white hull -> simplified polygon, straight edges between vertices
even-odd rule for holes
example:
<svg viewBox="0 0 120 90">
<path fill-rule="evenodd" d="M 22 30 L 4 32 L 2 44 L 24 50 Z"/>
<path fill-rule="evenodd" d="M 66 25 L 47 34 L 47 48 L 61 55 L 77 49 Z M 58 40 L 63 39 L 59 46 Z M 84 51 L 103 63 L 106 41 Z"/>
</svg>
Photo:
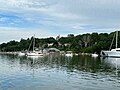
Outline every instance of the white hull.
<svg viewBox="0 0 120 90">
<path fill-rule="evenodd" d="M 73 56 L 72 52 L 71 54 L 64 54 L 68 57 L 72 57 Z"/>
<path fill-rule="evenodd" d="M 98 57 L 98 54 L 92 54 L 92 57 Z"/>
<path fill-rule="evenodd" d="M 31 52 L 26 54 L 28 56 L 43 56 L 43 54 L 41 53 Z"/>
<path fill-rule="evenodd" d="M 101 54 L 101 56 L 110 57 L 120 57 L 120 51 L 102 51 Z"/>
<path fill-rule="evenodd" d="M 19 56 L 23 56 L 27 54 L 26 53 L 20 52 L 18 54 Z"/>
</svg>

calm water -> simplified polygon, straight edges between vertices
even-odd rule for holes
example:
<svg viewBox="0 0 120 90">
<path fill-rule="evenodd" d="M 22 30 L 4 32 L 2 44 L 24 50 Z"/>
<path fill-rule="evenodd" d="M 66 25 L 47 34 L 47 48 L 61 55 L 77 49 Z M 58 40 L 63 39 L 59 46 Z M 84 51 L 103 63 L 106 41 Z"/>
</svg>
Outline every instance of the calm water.
<svg viewBox="0 0 120 90">
<path fill-rule="evenodd" d="M 68 57 L 57 55 L 50 55 L 43 57 L 20 57 L 13 55 L 0 55 L 0 90 L 120 90 L 120 58 L 116 59 L 117 58 L 107 58 L 103 59 L 99 58 L 93 58 L 89 56 L 80 56 Z"/>
</svg>

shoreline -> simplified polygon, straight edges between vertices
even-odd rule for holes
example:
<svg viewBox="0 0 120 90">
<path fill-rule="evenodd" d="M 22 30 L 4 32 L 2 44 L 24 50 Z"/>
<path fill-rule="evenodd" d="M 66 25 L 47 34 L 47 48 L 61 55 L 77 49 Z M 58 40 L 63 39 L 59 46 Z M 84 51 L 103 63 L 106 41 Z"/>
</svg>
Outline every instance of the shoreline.
<svg viewBox="0 0 120 90">
<path fill-rule="evenodd" d="M 0 52 L 0 54 L 12 54 L 17 55 L 21 52 L 19 51 L 17 52 Z M 91 56 L 93 54 L 91 53 L 77 53 L 77 55 L 84 55 Z M 72 53 L 75 55 L 76 55 L 76 53 Z M 65 54 L 65 53 L 64 52 L 64 54 Z"/>
<path fill-rule="evenodd" d="M 0 52 L 0 54 L 12 54 L 16 55 L 20 52 Z"/>
</svg>

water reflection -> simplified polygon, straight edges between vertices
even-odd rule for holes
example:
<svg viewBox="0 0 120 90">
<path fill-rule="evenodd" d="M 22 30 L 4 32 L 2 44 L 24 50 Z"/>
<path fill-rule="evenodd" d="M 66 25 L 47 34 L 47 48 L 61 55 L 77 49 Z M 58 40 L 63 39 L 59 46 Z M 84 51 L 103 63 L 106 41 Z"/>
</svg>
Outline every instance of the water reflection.
<svg viewBox="0 0 120 90">
<path fill-rule="evenodd" d="M 95 58 L 88 56 L 83 56 L 77 55 L 79 56 L 68 57 L 57 54 L 50 54 L 43 57 L 28 57 L 24 56 L 20 57 L 16 55 L 0 55 L 0 79 L 1 81 L 0 90 L 7 90 L 11 87 L 13 88 L 10 90 L 18 90 L 20 86 L 22 90 L 69 90 L 81 90 L 79 89 L 86 90 L 107 90 L 112 89 L 119 90 L 119 83 L 120 77 L 119 73 L 120 67 L 120 62 L 119 58 L 101 58 L 99 57 Z M 5 87 L 9 87 L 5 89 L 4 89 Z M 14 83 L 18 83 L 17 85 Z M 117 84 L 117 88 L 116 86 Z"/>
<path fill-rule="evenodd" d="M 116 76 L 120 77 L 120 58 L 107 57 L 102 59 L 103 60 L 105 65 L 111 68 L 109 69 L 116 74 Z"/>
<path fill-rule="evenodd" d="M 105 63 L 111 65 L 109 66 L 120 68 L 120 58 L 118 58 L 106 57 L 107 58 L 103 58 L 103 59 Z"/>
<path fill-rule="evenodd" d="M 23 67 L 26 68 L 36 68 L 34 69 L 41 68 L 47 68 L 45 69 L 55 68 L 67 71 L 68 72 L 72 72 L 78 70 L 76 71 L 81 71 L 94 73 L 99 72 L 108 72 L 109 70 L 112 66 L 113 63 L 113 65 L 115 64 L 115 60 L 112 60 L 108 58 L 105 59 L 93 58 L 89 56 L 74 56 L 70 58 L 70 57 L 63 56 L 55 54 L 51 54 L 43 57 L 29 57 L 23 56 L 21 57 L 13 55 L 1 55 L 1 58 L 5 60 L 6 60 L 7 63 L 11 65 L 11 64 L 14 65 L 19 64 L 19 66 L 23 68 Z M 117 65 L 119 61 L 120 60 L 117 60 Z M 109 65 L 110 64 L 112 65 Z"/>
</svg>

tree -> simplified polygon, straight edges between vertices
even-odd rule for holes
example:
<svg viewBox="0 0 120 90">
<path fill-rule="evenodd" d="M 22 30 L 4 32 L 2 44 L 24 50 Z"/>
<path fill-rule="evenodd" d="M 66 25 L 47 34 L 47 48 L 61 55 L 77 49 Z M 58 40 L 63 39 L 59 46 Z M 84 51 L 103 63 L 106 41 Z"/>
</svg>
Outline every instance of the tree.
<svg viewBox="0 0 120 90">
<path fill-rule="evenodd" d="M 86 34 L 84 35 L 83 36 L 82 40 L 84 43 L 85 47 L 89 46 L 87 45 L 90 44 L 91 38 L 90 34 Z"/>
</svg>

